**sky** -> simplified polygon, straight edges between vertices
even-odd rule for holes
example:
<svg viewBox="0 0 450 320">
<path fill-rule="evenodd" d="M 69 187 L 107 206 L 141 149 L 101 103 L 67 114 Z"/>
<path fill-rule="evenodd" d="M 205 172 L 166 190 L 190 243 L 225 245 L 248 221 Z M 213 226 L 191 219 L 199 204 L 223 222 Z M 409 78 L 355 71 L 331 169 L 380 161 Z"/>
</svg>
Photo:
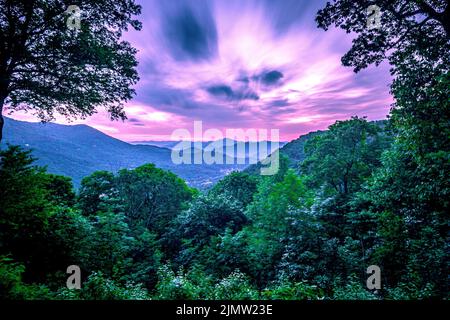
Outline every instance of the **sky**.
<svg viewBox="0 0 450 320">
<path fill-rule="evenodd" d="M 141 0 L 142 14 L 138 19 L 144 24 L 141 31 L 130 31 L 123 36 L 138 50 L 140 81 L 135 87 L 137 93 L 133 100 L 126 103 L 125 109 L 128 119 L 124 122 L 111 122 L 107 113 L 101 110 L 90 118 L 73 122 L 87 124 L 107 134 L 125 141 L 170 140 L 172 132 L 178 128 L 193 131 L 194 121 L 202 121 L 204 129 L 213 128 L 223 131 L 234 128 L 249 129 L 278 129 L 281 141 L 289 141 L 311 131 L 325 129 L 337 120 L 345 120 L 354 115 L 367 116 L 369 120 L 385 119 L 392 102 L 388 86 L 390 82 L 389 67 L 385 62 L 378 67 L 371 67 L 356 74 L 350 68 L 341 66 L 341 58 L 351 46 L 352 35 L 341 30 L 332 28 L 327 31 L 317 28 L 314 18 L 318 10 L 323 7 L 326 1 L 318 0 L 204 0 L 181 1 Z M 30 121 L 38 121 L 30 114 L 14 113 L 13 118 Z M 68 123 L 61 117 L 57 117 L 57 123 Z"/>
</svg>

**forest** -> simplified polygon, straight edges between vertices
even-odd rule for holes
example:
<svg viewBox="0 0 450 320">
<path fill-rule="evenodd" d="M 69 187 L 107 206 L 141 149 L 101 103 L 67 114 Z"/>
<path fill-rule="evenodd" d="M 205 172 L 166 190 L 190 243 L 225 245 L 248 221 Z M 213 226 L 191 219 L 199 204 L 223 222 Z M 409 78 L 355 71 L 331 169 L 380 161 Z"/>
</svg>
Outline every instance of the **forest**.
<svg viewBox="0 0 450 320">
<path fill-rule="evenodd" d="M 315 300 L 373 300 L 448 299 L 450 295 L 449 260 L 450 166 L 449 51 L 448 1 L 432 1 L 435 11 L 423 1 L 392 1 L 383 19 L 384 29 L 364 29 L 366 1 L 341 0 L 327 5 L 316 15 L 317 26 L 326 30 L 333 24 L 355 34 L 351 49 L 342 58 L 342 63 L 358 72 L 372 64 L 379 65 L 385 58 L 390 62 L 393 80 L 390 89 L 394 100 L 388 120 L 375 123 L 358 116 L 332 124 L 327 130 L 309 139 L 304 146 L 305 159 L 292 164 L 292 160 L 282 154 L 279 172 L 271 176 L 261 176 L 249 170 L 232 172 L 206 191 L 195 190 L 174 174 L 150 163 L 133 169 L 123 169 L 117 172 L 99 171 L 83 178 L 79 190 L 74 189 L 70 178 L 47 173 L 45 168 L 36 166 L 31 152 L 12 145 L 0 149 L 0 299 L 22 299 L 145 300 L 149 299 L 254 300 L 258 299 Z M 366 287 L 367 267 L 379 266 L 381 273 L 381 288 L 373 291 Z M 78 265 L 81 271 L 81 289 L 67 289 L 67 266 Z M 28 97 L 26 90 L 11 97 L 12 104 Z M 410 19 L 418 14 L 425 18 L 419 21 Z M 128 68 L 134 63 L 127 59 Z"/>
<path fill-rule="evenodd" d="M 306 159 L 295 168 L 289 168 L 287 158 L 282 155 L 280 171 L 274 176 L 253 175 L 244 171 L 230 173 L 207 192 L 198 192 L 172 173 L 148 164 L 132 170 L 123 169 L 117 173 L 98 171 L 83 179 L 79 190 L 76 194 L 69 178 L 46 173 L 45 168 L 35 167 L 30 152 L 13 145 L 1 152 L 0 172 L 1 244 L 0 282 L 2 299 L 312 299 L 403 299 L 448 298 L 447 261 L 448 202 L 442 201 L 448 179 L 444 172 L 421 167 L 407 151 L 390 123 L 374 124 L 363 118 L 354 117 L 348 120 L 335 122 L 327 131 L 310 139 L 305 146 Z M 373 291 L 366 288 L 366 267 L 377 264 L 381 269 L 382 289 Z M 77 264 L 81 269 L 82 281 L 81 290 L 67 289 L 66 267 Z M 442 161 L 439 152 L 427 161 Z"/>
</svg>

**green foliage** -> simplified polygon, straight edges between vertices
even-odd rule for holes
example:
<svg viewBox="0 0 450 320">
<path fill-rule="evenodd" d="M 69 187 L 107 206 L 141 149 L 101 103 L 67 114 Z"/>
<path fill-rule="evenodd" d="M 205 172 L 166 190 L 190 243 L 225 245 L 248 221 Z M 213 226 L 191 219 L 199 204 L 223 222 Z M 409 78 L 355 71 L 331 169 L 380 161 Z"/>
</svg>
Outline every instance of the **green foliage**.
<svg viewBox="0 0 450 320">
<path fill-rule="evenodd" d="M 167 300 L 198 299 L 210 299 L 212 294 L 212 279 L 203 273 L 201 270 L 194 268 L 186 274 L 185 274 L 181 268 L 176 274 L 168 265 L 163 265 L 158 271 L 158 276 L 159 280 L 155 292 L 154 299 Z"/>
<path fill-rule="evenodd" d="M 58 292 L 57 297 L 58 299 L 73 300 L 148 300 L 150 297 L 146 289 L 140 284 L 135 284 L 131 282 L 127 282 L 126 284 L 122 285 L 106 277 L 100 272 L 93 272 L 87 279 L 80 290 L 75 290 L 63 289 Z"/>
<path fill-rule="evenodd" d="M 176 262 L 182 265 L 189 263 L 194 263 L 204 257 L 199 253 L 203 251 L 203 255 L 208 256 L 210 253 L 204 251 L 205 247 L 216 237 L 225 234 L 227 230 L 233 234 L 241 230 L 243 226 L 247 224 L 248 220 L 244 214 L 242 208 L 242 204 L 227 195 L 219 195 L 215 197 L 211 195 L 200 195 L 191 203 L 190 208 L 181 213 L 175 220 L 171 231 L 166 236 L 165 240 L 172 243 L 176 243 L 176 248 L 179 252 Z"/>
<path fill-rule="evenodd" d="M 353 66 L 356 72 L 373 63 L 378 64 L 386 58 L 390 62 L 393 79 L 391 90 L 395 100 L 391 110 L 391 126 L 396 137 L 392 146 L 382 157 L 382 165 L 368 181 L 368 187 L 357 197 L 370 215 L 379 215 L 379 219 L 375 219 L 377 232 L 373 242 L 372 257 L 383 269 L 385 278 L 393 296 L 404 297 L 448 296 L 449 280 L 447 275 L 448 265 L 448 222 L 450 183 L 448 176 L 450 163 L 449 72 L 450 27 L 448 18 L 450 11 L 449 1 L 414 1 L 398 0 L 382 4 L 381 28 L 365 29 L 366 18 L 363 13 L 367 5 L 366 1 L 340 0 L 329 4 L 318 13 L 317 20 L 319 26 L 326 29 L 333 24 L 357 35 L 350 50 L 342 59 L 344 65 Z"/>
<path fill-rule="evenodd" d="M 158 234 L 162 234 L 166 229 L 170 221 L 174 219 L 180 211 L 186 207 L 186 202 L 190 200 L 195 193 L 195 191 L 187 186 L 185 182 L 174 174 L 155 167 L 153 164 L 147 164 L 132 170 L 121 170 L 116 177 L 115 183 L 120 201 L 123 205 L 123 209 L 129 219 L 134 223 L 142 224 L 146 227 Z"/>
<path fill-rule="evenodd" d="M 5 300 L 39 300 L 50 299 L 54 296 L 48 288 L 43 285 L 27 284 L 23 282 L 22 275 L 25 269 L 22 264 L 15 263 L 12 259 L 5 256 L 0 256 L 0 299 Z"/>
<path fill-rule="evenodd" d="M 90 270 L 102 270 L 106 277 L 110 277 L 119 278 L 125 275 L 125 267 L 128 263 L 129 256 L 128 253 L 132 244 L 133 239 L 130 236 L 130 232 L 128 224 L 125 221 L 125 216 L 122 214 L 106 213 L 102 213 L 97 216 L 96 221 L 92 223 L 95 230 L 94 236 L 90 238 L 91 244 L 95 251 L 91 253 L 96 256 L 89 260 L 93 263 Z"/>
<path fill-rule="evenodd" d="M 233 300 L 256 300 L 259 296 L 258 292 L 251 284 L 248 277 L 239 271 L 235 271 L 216 284 L 214 288 L 214 299 Z"/>
<path fill-rule="evenodd" d="M 47 248 L 50 244 L 46 240 L 46 235 L 48 231 L 48 220 L 50 216 L 51 203 L 47 200 L 47 191 L 42 185 L 43 169 L 32 166 L 34 159 L 30 156 L 30 152 L 23 152 L 18 146 L 10 146 L 7 150 L 0 150 L 0 231 L 0 254 L 12 254 L 14 260 L 21 262 L 25 265 L 26 270 L 33 269 L 33 280 L 44 277 L 45 259 L 49 257 Z"/>
<path fill-rule="evenodd" d="M 288 210 L 294 208 L 309 207 L 313 201 L 313 194 L 307 190 L 304 184 L 304 178 L 295 174 L 293 170 L 289 169 L 278 183 L 268 179 L 263 181 L 259 186 L 257 194 L 255 196 L 255 200 L 248 208 L 247 213 L 254 221 L 257 227 L 262 228 L 270 228 L 279 231 L 287 226 L 285 220 L 289 217 Z"/>
<path fill-rule="evenodd" d="M 258 182 L 255 176 L 249 175 L 248 173 L 238 172 L 235 171 L 230 173 L 221 180 L 213 187 L 209 193 L 213 196 L 224 195 L 228 196 L 238 201 L 242 204 L 243 210 L 250 203 L 252 202 L 254 194 L 257 190 L 257 184 Z"/>
<path fill-rule="evenodd" d="M 63 206 L 71 207 L 75 205 L 75 198 L 76 196 L 73 187 L 71 179 L 67 177 L 47 173 L 41 177 L 41 183 L 43 183 L 43 187 L 47 190 L 47 200 L 56 204 L 56 205 Z"/>
<path fill-rule="evenodd" d="M 168 265 L 164 265 L 158 272 L 159 280 L 154 297 L 156 299 L 176 300 L 191 299 L 216 300 L 245 300 L 258 299 L 258 291 L 251 285 L 248 277 L 237 270 L 220 280 L 215 280 L 196 267 L 193 268 L 185 274 L 181 268 L 176 274 Z"/>
<path fill-rule="evenodd" d="M 232 232 L 236 232 L 241 229 L 247 220 L 242 211 L 240 204 L 225 196 L 219 196 L 215 197 L 202 195 L 195 199 L 190 208 L 177 217 L 178 227 L 184 231 L 181 234 L 182 238 L 191 240 L 191 243 L 201 245 L 207 242 L 210 236 L 217 235 L 223 233 L 227 228 L 232 230 Z"/>
<path fill-rule="evenodd" d="M 376 295 L 370 292 L 365 288 L 363 287 L 361 283 L 355 275 L 350 276 L 345 285 L 339 284 L 339 278 L 336 282 L 335 287 L 332 298 L 338 300 L 377 300 L 378 298 Z"/>
<path fill-rule="evenodd" d="M 267 299 L 274 300 L 313 300 L 324 299 L 323 291 L 314 285 L 310 285 L 305 282 L 298 282 L 292 283 L 284 280 L 274 284 L 268 288 L 264 289 L 262 292 L 262 297 Z"/>
<path fill-rule="evenodd" d="M 307 157 L 302 164 L 302 171 L 308 175 L 312 186 L 319 187 L 325 184 L 334 191 L 338 193 L 345 194 L 352 193 L 358 190 L 363 182 L 380 164 L 380 155 L 386 148 L 388 143 L 385 137 L 381 134 L 378 126 L 372 123 L 367 122 L 364 118 L 352 117 L 351 120 L 343 121 L 338 121 L 334 124 L 330 126 L 328 131 L 321 135 L 316 136 L 307 142 L 305 146 L 305 152 Z"/>
<path fill-rule="evenodd" d="M 387 290 L 386 299 L 393 300 L 419 300 L 432 298 L 435 295 L 433 285 L 430 283 L 425 284 L 423 288 L 419 287 L 414 283 L 406 283 L 400 282 L 397 287 Z"/>
<path fill-rule="evenodd" d="M 95 215 L 98 210 L 107 211 L 107 206 L 115 196 L 114 183 L 114 176 L 112 173 L 105 171 L 97 171 L 92 174 L 82 179 L 81 185 L 78 198 L 78 204 L 84 215 L 88 216 Z"/>
<path fill-rule="evenodd" d="M 10 147 L 0 153 L 0 194 L 0 219 L 1 229 L 0 254 L 12 256 L 19 264 L 5 271 L 5 277 L 11 278 L 9 287 L 18 289 L 8 289 L 12 297 L 21 298 L 33 298 L 33 292 L 37 292 L 40 287 L 54 292 L 64 286 L 67 278 L 65 271 L 68 266 L 73 264 L 81 266 L 82 273 L 99 272 L 119 286 L 125 286 L 132 281 L 138 281 L 151 289 L 156 284 L 156 271 L 161 261 L 161 251 L 155 235 L 146 228 L 129 223 L 125 214 L 119 212 L 117 203 L 104 196 L 93 206 L 89 206 L 89 199 L 95 199 L 94 194 L 100 195 L 107 192 L 103 185 L 94 183 L 107 176 L 103 173 L 95 174 L 92 179 L 87 177 L 83 197 L 78 197 L 79 204 L 75 204 L 74 194 L 69 180 L 63 177 L 47 174 L 44 169 L 33 166 L 34 159 L 26 152 L 17 147 Z M 48 289 L 39 285 L 33 286 L 34 282 L 46 283 Z M 85 211 L 83 215 L 74 207 L 79 207 Z M 67 297 L 76 296 L 72 291 Z M 101 190 L 94 190 L 97 185 Z M 43 292 L 42 298 L 48 297 Z"/>
<path fill-rule="evenodd" d="M 79 31 L 69 29 L 64 18 L 67 7 L 56 1 L 33 1 L 22 0 L 4 2 L 0 8 L 0 35 L 9 35 L 0 42 L 0 132 L 0 141 L 3 124 L 2 112 L 5 104 L 11 110 L 20 109 L 33 110 L 36 115 L 43 120 L 53 119 L 55 112 L 67 117 L 85 117 L 96 113 L 96 107 L 103 106 L 110 114 L 112 119 L 126 119 L 122 103 L 132 98 L 135 90 L 131 88 L 139 78 L 136 70 L 137 62 L 135 57 L 136 51 L 128 42 L 122 40 L 121 33 L 130 27 L 139 30 L 142 24 L 133 18 L 140 13 L 141 7 L 130 0 L 103 1 L 101 5 L 91 0 L 84 0 L 81 5 L 83 12 Z"/>
<path fill-rule="evenodd" d="M 125 274 L 122 278 L 125 281 L 131 281 L 145 285 L 146 288 L 154 288 L 157 282 L 157 272 L 160 266 L 161 266 L 163 254 L 162 249 L 157 239 L 156 235 L 144 229 L 138 229 L 133 231 L 134 237 L 130 247 L 129 254 L 132 260 L 126 267 Z"/>
</svg>

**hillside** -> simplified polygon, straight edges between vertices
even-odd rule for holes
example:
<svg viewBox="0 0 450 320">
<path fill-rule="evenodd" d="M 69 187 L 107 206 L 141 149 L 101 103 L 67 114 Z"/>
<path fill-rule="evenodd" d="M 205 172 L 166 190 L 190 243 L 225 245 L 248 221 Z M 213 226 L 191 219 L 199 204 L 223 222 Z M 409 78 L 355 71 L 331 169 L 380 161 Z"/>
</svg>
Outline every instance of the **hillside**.
<svg viewBox="0 0 450 320">
<path fill-rule="evenodd" d="M 171 171 L 187 181 L 189 185 L 202 189 L 208 187 L 231 171 L 243 169 L 246 165 L 204 165 L 186 164 L 176 165 L 172 162 L 170 149 L 147 145 L 133 145 L 111 137 L 87 125 L 63 125 L 52 123 L 34 123 L 14 120 L 5 117 L 4 138 L 1 145 L 2 149 L 7 144 L 19 145 L 27 149 L 31 149 L 38 165 L 47 166 L 49 172 L 72 177 L 75 187 L 78 187 L 83 177 L 88 175 L 97 170 L 106 170 L 115 172 L 123 168 L 131 169 L 146 163 L 154 163 L 157 167 Z"/>
<path fill-rule="evenodd" d="M 304 151 L 304 147 L 307 141 L 315 136 L 322 134 L 327 131 L 318 130 L 318 131 L 309 132 L 308 134 L 302 135 L 298 138 L 291 141 L 285 144 L 281 144 L 280 150 L 280 154 L 286 157 L 290 168 L 298 169 L 300 163 L 304 160 L 306 156 Z M 256 163 L 258 164 L 251 165 L 247 167 L 244 171 L 252 174 L 259 174 L 261 166 L 260 162 Z M 379 127 L 382 131 L 386 130 L 387 120 L 377 120 L 371 122 Z"/>
<path fill-rule="evenodd" d="M 305 143 L 311 138 L 324 132 L 325 131 L 314 131 L 316 132 L 311 132 L 287 143 L 280 148 L 280 154 L 288 159 L 289 167 L 294 168 L 298 168 L 298 164 L 302 162 L 305 158 L 304 147 Z M 259 174 L 261 166 L 260 162 L 256 163 L 258 164 L 251 165 L 247 167 L 244 171 L 253 174 Z"/>
</svg>

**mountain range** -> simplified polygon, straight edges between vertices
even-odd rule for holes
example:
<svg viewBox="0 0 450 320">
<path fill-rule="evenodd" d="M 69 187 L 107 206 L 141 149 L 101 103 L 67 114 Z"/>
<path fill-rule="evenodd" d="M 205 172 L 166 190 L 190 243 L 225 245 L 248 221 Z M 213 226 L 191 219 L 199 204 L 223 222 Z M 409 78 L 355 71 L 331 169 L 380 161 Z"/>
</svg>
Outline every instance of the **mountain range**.
<svg viewBox="0 0 450 320">
<path fill-rule="evenodd" d="M 48 172 L 71 177 L 76 188 L 80 186 L 82 178 L 98 170 L 104 170 L 115 172 L 123 168 L 132 169 L 146 163 L 153 163 L 159 168 L 171 171 L 185 180 L 191 186 L 205 190 L 233 170 L 242 170 L 249 166 L 249 158 L 258 156 L 259 146 L 256 142 L 245 142 L 245 153 L 238 154 L 238 142 L 227 139 L 222 140 L 223 149 L 217 148 L 212 154 L 217 158 L 222 158 L 224 163 L 232 164 L 175 164 L 172 160 L 172 150 L 179 142 L 170 141 L 160 142 L 159 146 L 155 146 L 156 142 L 147 141 L 128 143 L 109 136 L 87 125 L 66 125 L 51 123 L 41 123 L 20 121 L 5 117 L 4 138 L 0 146 L 5 149 L 6 144 L 19 145 L 28 150 L 32 150 L 32 155 L 37 159 L 36 164 L 47 167 Z M 191 161 L 195 154 L 203 153 L 210 142 L 204 142 L 200 149 L 194 144 L 184 148 L 181 152 L 191 151 Z M 269 141 L 268 148 L 270 153 L 274 147 Z M 225 147 L 232 145 L 234 153 Z"/>
</svg>

